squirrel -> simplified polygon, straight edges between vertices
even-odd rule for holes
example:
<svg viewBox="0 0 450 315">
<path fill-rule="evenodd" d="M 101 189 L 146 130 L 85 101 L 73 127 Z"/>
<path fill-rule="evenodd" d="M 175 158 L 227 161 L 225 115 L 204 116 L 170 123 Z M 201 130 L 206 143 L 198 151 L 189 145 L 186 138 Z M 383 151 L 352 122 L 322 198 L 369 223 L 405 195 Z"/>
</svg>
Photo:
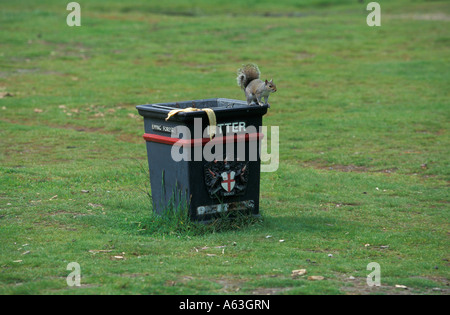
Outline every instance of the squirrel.
<svg viewBox="0 0 450 315">
<path fill-rule="evenodd" d="M 237 76 L 237 81 L 238 85 L 244 90 L 246 97 L 248 105 L 251 105 L 253 101 L 258 105 L 268 105 L 268 98 L 270 94 L 277 91 L 276 85 L 274 84 L 272 78 L 270 81 L 266 80 L 264 81 L 260 80 L 260 71 L 257 65 L 252 63 L 248 63 L 250 64 L 243 65 L 242 68 L 238 69 Z M 262 97 L 264 97 L 265 103 L 260 102 Z"/>
</svg>

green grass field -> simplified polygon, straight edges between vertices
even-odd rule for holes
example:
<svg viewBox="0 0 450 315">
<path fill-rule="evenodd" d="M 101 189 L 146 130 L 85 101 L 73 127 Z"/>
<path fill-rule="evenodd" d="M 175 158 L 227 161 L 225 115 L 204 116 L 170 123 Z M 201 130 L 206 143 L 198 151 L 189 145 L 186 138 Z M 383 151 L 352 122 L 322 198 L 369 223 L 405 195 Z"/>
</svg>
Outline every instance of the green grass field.
<svg viewBox="0 0 450 315">
<path fill-rule="evenodd" d="M 81 27 L 67 27 L 66 1 L 0 1 L 0 294 L 449 294 L 449 160 L 450 4 L 446 1 L 405 0 L 380 2 L 382 27 L 368 27 L 366 1 L 349 0 L 267 1 L 173 1 L 168 2 L 81 0 Z M 245 99 L 235 82 L 236 70 L 246 62 L 257 62 L 264 77 L 273 78 L 279 90 L 270 97 L 271 108 L 264 118 L 264 125 L 280 127 L 280 166 L 277 172 L 261 174 L 262 221 L 222 228 L 197 229 L 182 221 L 171 227 L 152 214 L 143 124 L 135 105 L 219 97 Z M 69 287 L 66 282 L 68 263 L 77 261 L 81 268 L 81 287 Z M 381 265 L 381 287 L 369 287 L 366 282 L 371 261 Z M 293 279 L 292 270 L 307 269 L 307 274 Z M 323 276 L 324 280 L 312 281 L 309 276 Z"/>
</svg>

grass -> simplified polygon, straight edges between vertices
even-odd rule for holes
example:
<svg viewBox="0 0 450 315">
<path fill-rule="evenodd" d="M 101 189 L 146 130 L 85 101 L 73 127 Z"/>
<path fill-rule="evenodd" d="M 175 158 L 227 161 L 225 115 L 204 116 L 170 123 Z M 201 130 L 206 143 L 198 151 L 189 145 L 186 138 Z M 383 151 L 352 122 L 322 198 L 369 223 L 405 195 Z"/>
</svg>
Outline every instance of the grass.
<svg viewBox="0 0 450 315">
<path fill-rule="evenodd" d="M 3 2 L 1 6 L 0 101 L 0 294 L 448 294 L 449 172 L 449 38 L 449 4 L 445 1 L 381 1 L 382 27 L 367 27 L 365 5 L 354 1 L 328 1 L 240 2 L 196 1 L 190 5 L 180 0 L 162 4 L 145 1 L 79 1 L 82 9 L 82 27 L 70 27 L 64 23 L 68 12 L 57 0 Z M 152 215 L 142 119 L 134 107 L 139 104 L 219 97 L 245 99 L 235 82 L 235 70 L 245 62 L 257 62 L 264 76 L 274 79 L 279 91 L 270 97 L 272 107 L 264 118 L 264 125 L 280 127 L 280 167 L 276 173 L 261 173 L 261 195 L 262 221 L 199 227 L 183 220 L 166 220 Z M 367 287 L 367 265 L 372 261 L 381 265 L 381 287 Z M 67 287 L 68 263 L 77 261 L 81 267 L 81 287 Z M 291 271 L 306 268 L 307 275 L 292 280 Z M 310 275 L 323 275 L 323 281 L 308 281 Z M 397 284 L 408 286 L 407 290 L 395 288 Z"/>
</svg>

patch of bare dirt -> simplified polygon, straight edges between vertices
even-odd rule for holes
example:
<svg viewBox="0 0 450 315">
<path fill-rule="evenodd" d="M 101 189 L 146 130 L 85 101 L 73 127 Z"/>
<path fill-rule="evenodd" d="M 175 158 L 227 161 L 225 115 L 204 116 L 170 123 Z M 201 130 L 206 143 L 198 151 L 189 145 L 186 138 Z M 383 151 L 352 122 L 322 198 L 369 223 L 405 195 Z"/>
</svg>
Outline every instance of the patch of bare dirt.
<svg viewBox="0 0 450 315">
<path fill-rule="evenodd" d="M 290 289 L 291 288 L 257 288 L 257 289 L 252 291 L 252 294 L 255 295 L 276 295 L 286 291 Z"/>
<path fill-rule="evenodd" d="M 116 136 L 116 140 L 124 142 L 135 143 L 143 143 L 143 139 L 140 137 L 136 137 L 135 135 L 122 133 L 118 131 L 116 132 L 108 131 L 103 128 L 99 127 L 85 127 L 69 124 L 59 125 L 51 124 L 47 123 L 47 126 L 53 128 L 74 130 L 80 132 L 97 133 L 102 134 L 106 134 L 110 135 L 112 134 Z M 27 120 L 25 119 L 18 121 L 7 119 L 0 118 L 0 120 L 9 123 L 16 124 L 20 125 L 33 126 L 41 124 L 33 120 Z"/>
<path fill-rule="evenodd" d="M 416 20 L 427 21 L 450 21 L 450 15 L 448 15 L 444 13 L 431 13 L 419 14 L 413 13 L 415 14 L 403 14 L 391 15 L 387 14 L 383 15 L 383 18 L 400 19 Z"/>
<path fill-rule="evenodd" d="M 410 288 L 402 285 L 394 286 L 383 285 L 383 283 L 379 286 L 368 286 L 366 278 L 358 277 L 357 278 L 345 276 L 341 279 L 343 283 L 343 285 L 340 289 L 342 292 L 348 295 L 364 295 L 375 294 L 398 295 L 405 295 L 428 294 L 439 294 L 446 295 L 449 293 L 449 289 L 434 288 L 428 289 L 422 292 L 418 292 L 418 290 L 414 288 Z M 448 286 L 448 281 L 446 285 Z"/>
<path fill-rule="evenodd" d="M 338 165 L 340 164 L 327 165 L 322 162 L 318 161 L 311 161 L 303 163 L 305 167 L 311 167 L 316 169 L 331 170 L 345 172 L 368 172 L 369 168 L 363 166 L 347 165 Z"/>
<path fill-rule="evenodd" d="M 372 169 L 368 167 L 364 166 L 357 166 L 352 164 L 348 165 L 336 164 L 327 164 L 324 162 L 319 160 L 317 161 L 313 161 L 303 162 L 303 166 L 307 167 L 311 167 L 315 169 L 319 169 L 332 171 L 345 172 L 352 172 L 363 173 L 367 172 L 378 173 L 384 173 L 389 174 L 394 173 L 399 169 L 395 167 L 394 168 L 378 169 Z"/>
</svg>

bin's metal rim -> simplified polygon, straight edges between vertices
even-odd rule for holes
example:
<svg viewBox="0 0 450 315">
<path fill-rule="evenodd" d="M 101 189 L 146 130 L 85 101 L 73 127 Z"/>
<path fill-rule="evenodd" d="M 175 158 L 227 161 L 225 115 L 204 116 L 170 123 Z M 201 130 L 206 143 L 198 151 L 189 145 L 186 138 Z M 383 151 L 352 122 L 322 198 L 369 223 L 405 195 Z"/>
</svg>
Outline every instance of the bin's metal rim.
<svg viewBox="0 0 450 315">
<path fill-rule="evenodd" d="M 174 105 L 178 103 L 188 103 L 192 102 L 195 103 L 220 101 L 229 103 L 235 105 L 239 105 L 239 107 L 228 108 L 224 107 L 210 108 L 215 112 L 216 116 L 243 115 L 253 115 L 258 113 L 264 115 L 269 107 L 269 105 L 248 105 L 245 101 L 222 98 L 217 98 L 213 99 L 208 99 L 166 103 L 160 103 L 141 105 L 136 106 L 141 116 L 148 117 L 166 117 L 170 110 L 179 108 L 174 107 L 170 109 L 166 109 L 159 107 L 153 107 L 154 105 L 161 106 Z M 206 112 L 202 111 L 196 111 L 192 112 L 180 112 L 170 119 L 179 120 L 191 119 L 195 117 L 199 117 L 206 116 Z"/>
</svg>

